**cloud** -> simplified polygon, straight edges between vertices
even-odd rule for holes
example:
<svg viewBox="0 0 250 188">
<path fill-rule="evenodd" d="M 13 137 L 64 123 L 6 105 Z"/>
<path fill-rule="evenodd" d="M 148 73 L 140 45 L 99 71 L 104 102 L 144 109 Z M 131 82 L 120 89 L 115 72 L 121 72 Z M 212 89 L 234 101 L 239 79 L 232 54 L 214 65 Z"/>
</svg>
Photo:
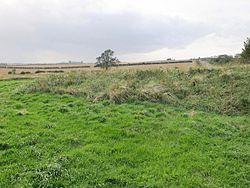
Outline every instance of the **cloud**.
<svg viewBox="0 0 250 188">
<path fill-rule="evenodd" d="M 194 0 L 187 1 L 181 0 L 172 1 L 168 0 L 139 0 L 135 1 L 129 0 L 45 0 L 0 0 L 0 61 L 15 62 L 52 62 L 71 60 L 78 60 L 93 61 L 104 49 L 111 48 L 117 52 L 119 56 L 125 60 L 132 61 L 135 59 L 158 59 L 167 54 L 172 57 L 193 57 L 197 55 L 208 54 L 215 53 L 215 49 L 220 52 L 229 53 L 233 52 L 238 53 L 243 42 L 250 33 L 250 28 L 246 26 L 250 25 L 250 14 L 248 10 L 250 2 L 241 0 L 237 1 L 229 0 L 215 1 L 217 0 L 206 0 L 202 1 Z M 218 43 L 224 41 L 225 45 Z"/>
<path fill-rule="evenodd" d="M 83 53 L 82 58 L 92 59 L 103 50 L 109 48 L 113 49 L 120 53 L 134 53 L 149 52 L 153 50 L 166 47 L 171 48 L 181 48 L 188 44 L 194 40 L 209 33 L 210 29 L 207 27 L 198 23 L 192 23 L 177 17 L 170 17 L 162 19 L 146 19 L 138 14 L 127 12 L 128 13 L 116 14 L 89 14 L 87 18 L 79 19 L 77 24 L 69 22 L 63 24 L 51 21 L 42 23 L 40 22 L 33 23 L 32 26 L 15 26 L 12 28 L 5 28 L 5 36 L 0 37 L 5 44 L 21 47 L 20 52 L 30 51 L 37 54 L 38 50 L 45 51 L 58 51 L 58 53 L 69 53 L 78 55 Z M 13 30 L 18 31 L 11 34 Z"/>
<path fill-rule="evenodd" d="M 152 51 L 148 53 L 139 53 L 125 54 L 121 56 L 121 58 L 136 62 L 136 61 L 155 60 L 165 59 L 170 58 L 181 59 L 185 59 L 203 57 L 208 57 L 218 55 L 225 54 L 225 50 L 228 55 L 235 55 L 236 53 L 240 53 L 240 51 L 243 45 L 242 43 L 239 43 L 239 40 L 234 38 L 234 37 L 227 38 L 219 36 L 215 33 L 213 33 L 195 40 L 190 44 L 180 49 L 164 48 Z M 238 49 L 238 51 L 236 50 L 234 49 Z"/>
<path fill-rule="evenodd" d="M 59 25 L 55 23 L 50 24 L 46 24 L 37 28 L 36 34 L 44 41 L 48 44 L 53 44 L 53 47 L 66 48 L 75 45 L 79 47 L 81 51 L 99 51 L 107 48 L 111 48 L 115 49 L 121 53 L 130 52 L 145 52 L 164 47 L 175 48 L 180 48 L 190 43 L 191 41 L 209 33 L 210 29 L 203 25 L 196 23 L 192 23 L 179 18 L 166 18 L 163 20 L 146 19 L 134 13 L 125 13 L 123 14 L 94 14 L 88 15 L 87 20 L 79 21 L 78 25 L 73 24 Z"/>
</svg>

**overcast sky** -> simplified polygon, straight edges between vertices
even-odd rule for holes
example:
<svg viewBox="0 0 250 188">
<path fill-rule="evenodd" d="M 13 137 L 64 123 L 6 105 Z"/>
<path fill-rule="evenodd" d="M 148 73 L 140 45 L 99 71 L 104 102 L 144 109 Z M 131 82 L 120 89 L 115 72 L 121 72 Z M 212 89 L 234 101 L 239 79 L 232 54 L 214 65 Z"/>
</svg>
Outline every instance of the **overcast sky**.
<svg viewBox="0 0 250 188">
<path fill-rule="evenodd" d="M 221 54 L 235 54 L 241 52 L 243 43 L 250 34 L 250 0 L 131 0 L 0 0 L 0 62 L 19 63 L 31 63 L 58 62 L 71 60 L 76 61 L 94 62 L 96 57 L 104 50 L 110 48 L 114 50 L 121 61 L 130 61 L 153 60 L 171 58 L 180 59 L 209 56 Z"/>
</svg>

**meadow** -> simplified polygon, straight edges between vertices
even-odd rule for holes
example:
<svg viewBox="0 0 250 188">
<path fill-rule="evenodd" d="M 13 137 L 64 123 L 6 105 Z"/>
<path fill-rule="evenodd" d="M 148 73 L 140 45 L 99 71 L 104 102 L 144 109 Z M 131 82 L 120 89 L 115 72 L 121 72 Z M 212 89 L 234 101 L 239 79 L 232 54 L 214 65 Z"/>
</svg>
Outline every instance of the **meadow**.
<svg viewBox="0 0 250 188">
<path fill-rule="evenodd" d="M 57 74 L 33 80 L 16 80 L 0 81 L 0 187 L 151 187 L 249 187 L 250 183 L 250 95 L 250 82 L 249 65 L 238 67 L 218 67 L 209 69 L 201 67 L 184 70 L 175 69 L 139 70 L 97 71 Z"/>
</svg>

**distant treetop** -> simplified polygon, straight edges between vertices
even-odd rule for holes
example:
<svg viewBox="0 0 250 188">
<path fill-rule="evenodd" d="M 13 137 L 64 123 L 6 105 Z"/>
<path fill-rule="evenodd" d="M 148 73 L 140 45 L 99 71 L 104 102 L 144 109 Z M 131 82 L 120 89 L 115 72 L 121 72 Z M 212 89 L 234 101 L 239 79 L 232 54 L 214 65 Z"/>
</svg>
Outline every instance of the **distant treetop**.
<svg viewBox="0 0 250 188">
<path fill-rule="evenodd" d="M 241 50 L 243 50 L 241 54 L 241 62 L 244 63 L 250 63 L 250 38 L 247 38 L 246 42 L 244 42 L 244 48 Z"/>
</svg>

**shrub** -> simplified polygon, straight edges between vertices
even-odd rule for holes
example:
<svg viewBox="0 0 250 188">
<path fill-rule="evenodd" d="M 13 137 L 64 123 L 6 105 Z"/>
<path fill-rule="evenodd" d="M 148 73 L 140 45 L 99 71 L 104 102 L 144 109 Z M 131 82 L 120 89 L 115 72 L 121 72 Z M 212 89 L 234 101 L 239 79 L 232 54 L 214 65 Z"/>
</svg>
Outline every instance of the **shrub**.
<svg viewBox="0 0 250 188">
<path fill-rule="evenodd" d="M 64 73 L 64 71 L 62 70 L 52 70 L 48 71 L 38 70 L 34 72 L 36 73 L 34 74 L 45 73 Z"/>
<path fill-rule="evenodd" d="M 35 71 L 35 74 L 44 73 L 46 72 L 44 71 L 39 70 Z"/>
<path fill-rule="evenodd" d="M 20 74 L 24 75 L 27 74 L 31 74 L 31 72 L 26 72 L 22 71 Z"/>
<path fill-rule="evenodd" d="M 213 57 L 210 61 L 211 64 L 220 64 L 221 65 L 226 64 L 232 62 L 234 58 L 232 57 L 234 56 L 230 56 L 225 54 L 226 55 L 219 55 L 218 57 L 214 58 Z"/>
<path fill-rule="evenodd" d="M 243 50 L 241 54 L 241 62 L 244 63 L 250 63 L 250 39 L 249 37 L 245 43 L 244 41 L 244 46 Z"/>
<path fill-rule="evenodd" d="M 55 70 L 51 71 L 46 71 L 49 73 L 64 73 L 64 71 L 62 70 Z"/>
</svg>

